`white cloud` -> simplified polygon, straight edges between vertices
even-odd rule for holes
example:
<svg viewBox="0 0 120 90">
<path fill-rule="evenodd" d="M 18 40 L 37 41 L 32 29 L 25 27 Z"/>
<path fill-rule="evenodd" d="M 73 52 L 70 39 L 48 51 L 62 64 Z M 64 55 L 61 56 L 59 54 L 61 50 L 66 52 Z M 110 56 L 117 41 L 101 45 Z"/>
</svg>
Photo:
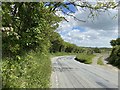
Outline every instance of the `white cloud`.
<svg viewBox="0 0 120 90">
<path fill-rule="evenodd" d="M 80 19 L 82 19 L 86 21 L 86 23 L 82 23 L 78 21 L 77 20 L 78 25 L 82 26 L 83 27 L 88 27 L 92 29 L 101 30 L 101 29 L 106 30 L 112 30 L 116 28 L 118 24 L 118 20 L 117 22 L 118 18 L 113 18 L 116 14 L 117 16 L 118 11 L 116 10 L 109 10 L 109 12 L 103 12 L 99 13 L 102 14 L 97 16 L 93 19 L 95 20 L 93 20 L 89 18 L 88 17 L 90 12 L 88 11 L 90 10 L 86 10 L 86 11 L 79 12 L 79 11 L 75 13 L 75 16 Z"/>
<path fill-rule="evenodd" d="M 110 40 L 114 39 L 118 37 L 118 22 L 116 17 L 116 19 L 114 18 L 113 20 L 113 15 L 114 17 L 117 13 L 117 10 L 110 10 L 110 15 L 107 14 L 109 13 L 102 13 L 97 17 L 95 17 L 93 22 L 92 23 L 92 19 L 88 19 L 87 17 L 89 13 L 88 9 L 86 12 L 81 11 L 77 11 L 74 15 L 75 16 L 79 19 L 82 20 L 86 20 L 86 23 L 78 21 L 76 21 L 72 18 L 68 16 L 65 15 L 65 16 L 69 22 L 64 21 L 60 22 L 60 25 L 58 29 L 57 30 L 61 35 L 64 40 L 69 42 L 72 43 L 73 43 L 79 46 L 96 47 L 110 47 Z M 74 29 L 73 27 L 78 27 L 78 26 L 83 28 L 84 30 L 82 31 L 78 29 Z"/>
</svg>

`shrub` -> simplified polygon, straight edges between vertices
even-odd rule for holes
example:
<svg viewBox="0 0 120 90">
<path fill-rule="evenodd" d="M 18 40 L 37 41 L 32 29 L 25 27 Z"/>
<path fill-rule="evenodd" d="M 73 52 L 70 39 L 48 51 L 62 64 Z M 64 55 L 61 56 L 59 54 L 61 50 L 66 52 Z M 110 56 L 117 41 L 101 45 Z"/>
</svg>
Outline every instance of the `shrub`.
<svg viewBox="0 0 120 90">
<path fill-rule="evenodd" d="M 96 47 L 96 49 L 95 47 L 93 51 L 96 53 L 101 53 L 101 50 L 100 49 Z"/>
<path fill-rule="evenodd" d="M 45 55 L 43 52 L 42 54 L 39 52 L 32 52 L 30 53 L 25 56 L 20 58 L 18 55 L 17 59 L 18 57 L 18 60 L 14 60 L 11 58 L 4 59 L 2 63 L 2 70 L 3 86 L 1 87 L 6 88 L 47 88 L 49 87 L 49 83 L 51 72 L 51 65 L 50 67 L 51 63 L 49 57 L 49 55 Z"/>
<path fill-rule="evenodd" d="M 111 54 L 108 59 L 108 62 L 113 65 L 118 67 L 119 69 L 120 67 L 120 46 L 115 46 L 112 50 Z"/>
</svg>

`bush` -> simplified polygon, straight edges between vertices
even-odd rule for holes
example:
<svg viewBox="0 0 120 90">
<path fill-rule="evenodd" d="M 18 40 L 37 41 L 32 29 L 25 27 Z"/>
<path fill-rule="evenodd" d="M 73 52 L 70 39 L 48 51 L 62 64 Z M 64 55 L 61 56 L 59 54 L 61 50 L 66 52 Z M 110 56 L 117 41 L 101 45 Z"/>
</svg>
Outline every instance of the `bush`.
<svg viewBox="0 0 120 90">
<path fill-rule="evenodd" d="M 32 52 L 28 54 L 24 57 L 19 57 L 19 55 L 16 59 L 18 60 L 14 60 L 11 58 L 3 59 L 2 66 L 2 70 L 3 86 L 1 87 L 6 88 L 48 88 L 49 86 L 50 77 L 51 73 L 51 63 L 49 57 L 49 55 L 45 55 L 44 53 L 42 54 L 39 52 L 35 53 L 37 52 Z"/>
<path fill-rule="evenodd" d="M 96 47 L 96 49 L 95 47 L 93 51 L 96 53 L 101 53 L 101 50 L 100 49 Z"/>
<path fill-rule="evenodd" d="M 96 55 L 90 54 L 81 53 L 77 55 L 75 59 L 80 62 L 87 64 L 91 64 L 92 62 L 92 58 Z"/>
<path fill-rule="evenodd" d="M 110 57 L 108 58 L 108 62 L 113 65 L 118 67 L 119 69 L 120 67 L 120 46 L 115 46 L 112 51 Z"/>
</svg>

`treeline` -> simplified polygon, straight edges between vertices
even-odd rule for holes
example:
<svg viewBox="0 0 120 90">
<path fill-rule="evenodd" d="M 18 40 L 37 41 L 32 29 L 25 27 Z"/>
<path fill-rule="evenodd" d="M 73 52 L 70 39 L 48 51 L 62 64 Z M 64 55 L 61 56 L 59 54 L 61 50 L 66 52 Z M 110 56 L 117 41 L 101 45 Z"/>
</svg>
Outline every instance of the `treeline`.
<svg viewBox="0 0 120 90">
<path fill-rule="evenodd" d="M 110 42 L 113 47 L 111 54 L 108 59 L 109 63 L 113 65 L 118 67 L 119 69 L 120 67 L 120 38 L 115 39 L 117 40 L 111 40 L 111 42 Z"/>
<path fill-rule="evenodd" d="M 59 17 L 53 14 L 56 12 L 50 11 L 51 8 L 46 8 L 44 4 L 45 3 L 27 3 L 29 2 L 21 3 L 15 2 L 13 3 L 3 3 L 2 6 L 2 17 L 3 15 L 2 22 L 2 27 L 3 25 L 2 32 L 2 48 L 3 52 L 2 53 L 3 57 L 13 57 L 23 55 L 27 52 L 33 50 L 38 50 L 42 53 L 43 52 L 54 52 L 52 53 L 59 52 L 70 52 L 70 53 L 74 52 L 76 53 L 85 51 L 79 47 L 73 44 L 67 43 L 69 42 L 64 42 L 64 41 L 56 31 L 55 33 L 55 31 L 58 26 L 58 21 L 59 23 L 62 19 L 62 17 Z"/>
<path fill-rule="evenodd" d="M 77 53 L 84 52 L 84 49 L 75 45 L 76 44 L 71 44 L 67 42 L 66 42 L 61 38 L 59 34 L 55 32 L 56 36 L 52 37 L 50 51 L 50 53 L 62 52 L 73 53 Z"/>
</svg>

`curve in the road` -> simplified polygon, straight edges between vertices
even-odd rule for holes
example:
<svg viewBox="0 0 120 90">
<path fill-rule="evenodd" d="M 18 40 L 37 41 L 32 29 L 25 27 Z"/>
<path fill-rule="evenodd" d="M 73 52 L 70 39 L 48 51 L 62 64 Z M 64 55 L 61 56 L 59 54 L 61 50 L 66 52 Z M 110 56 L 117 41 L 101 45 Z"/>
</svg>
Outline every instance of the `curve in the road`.
<svg viewBox="0 0 120 90">
<path fill-rule="evenodd" d="M 52 84 L 51 88 L 118 88 L 118 72 L 114 72 L 103 69 L 104 68 L 97 67 L 93 65 L 88 65 L 78 62 L 74 60 L 74 56 L 60 56 L 58 57 L 52 58 L 52 67 L 53 69 L 51 77 L 51 82 Z"/>
</svg>

